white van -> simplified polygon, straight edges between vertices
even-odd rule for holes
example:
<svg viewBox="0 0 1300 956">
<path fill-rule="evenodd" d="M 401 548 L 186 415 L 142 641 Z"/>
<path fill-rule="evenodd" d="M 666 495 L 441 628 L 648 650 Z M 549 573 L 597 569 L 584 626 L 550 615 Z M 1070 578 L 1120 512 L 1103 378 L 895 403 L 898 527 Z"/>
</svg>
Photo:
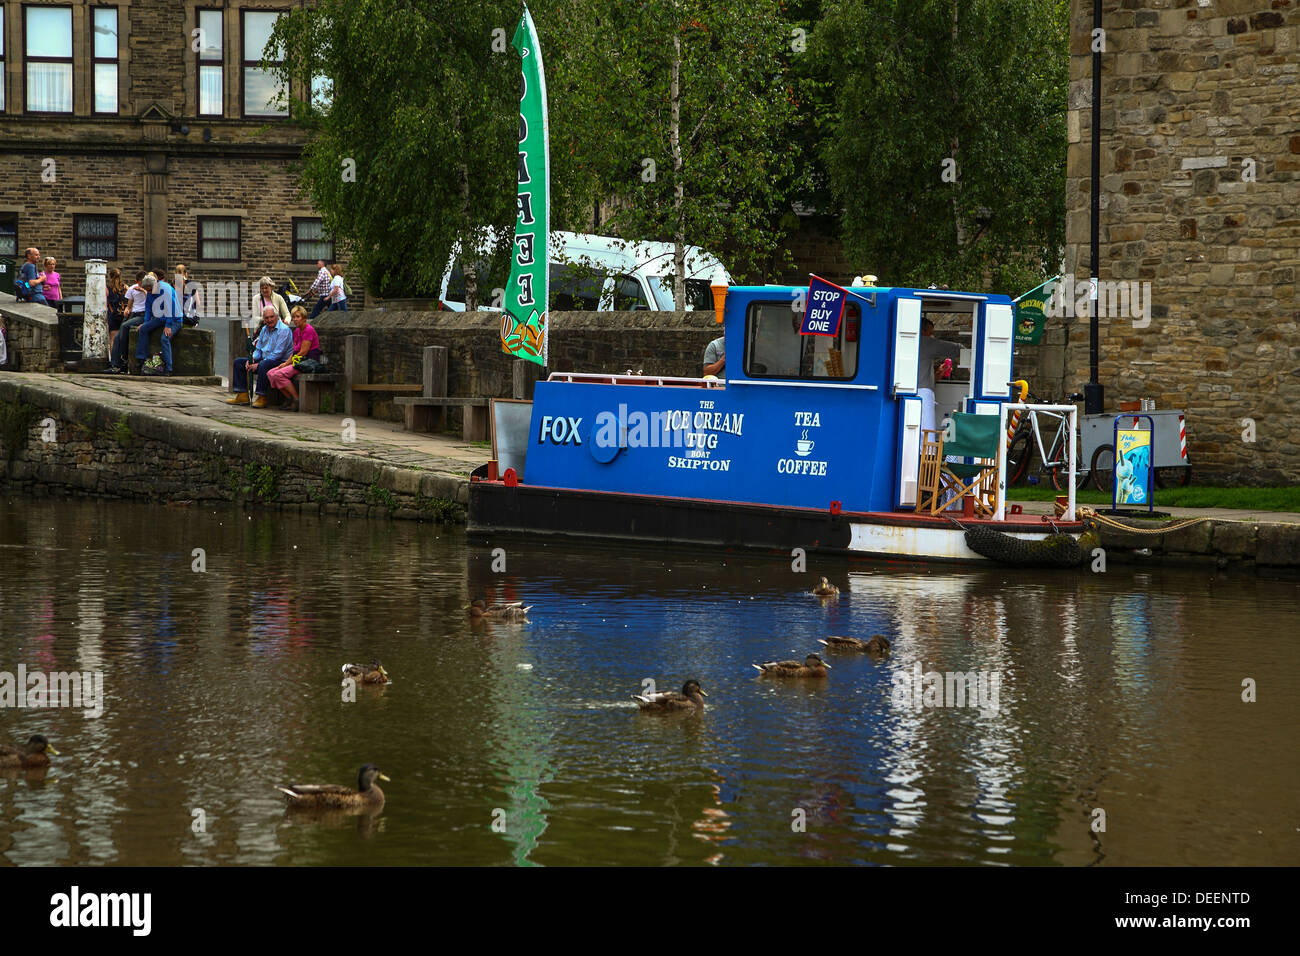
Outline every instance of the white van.
<svg viewBox="0 0 1300 956">
<path fill-rule="evenodd" d="M 549 244 L 550 311 L 597 311 L 674 310 L 673 280 L 674 247 L 672 243 L 621 240 L 617 238 L 558 231 L 552 231 Z M 717 258 L 696 246 L 686 245 L 686 309 L 713 310 L 711 284 L 730 285 L 730 275 Z M 508 257 L 503 257 L 501 275 L 489 274 L 489 259 L 496 244 L 494 234 L 479 243 L 480 267 L 477 273 L 480 309 L 497 312 L 508 278 Z M 444 310 L 464 311 L 465 285 L 458 242 L 442 280 L 440 299 Z"/>
</svg>

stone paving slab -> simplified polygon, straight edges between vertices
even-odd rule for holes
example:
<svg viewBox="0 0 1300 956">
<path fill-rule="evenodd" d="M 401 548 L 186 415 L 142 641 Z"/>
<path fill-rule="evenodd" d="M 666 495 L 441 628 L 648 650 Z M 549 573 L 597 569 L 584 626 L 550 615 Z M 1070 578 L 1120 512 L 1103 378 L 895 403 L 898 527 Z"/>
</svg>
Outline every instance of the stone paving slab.
<svg viewBox="0 0 1300 956">
<path fill-rule="evenodd" d="M 467 443 L 453 435 L 406 432 L 400 424 L 363 417 L 355 417 L 355 442 L 343 440 L 343 414 L 301 414 L 270 407 L 263 409 L 225 404 L 231 393 L 220 386 L 180 384 L 182 380 L 127 376 L 38 373 L 4 377 L 9 381 L 75 400 L 87 400 L 125 412 L 143 412 L 184 425 L 202 426 L 230 436 L 267 442 L 381 462 L 405 469 L 428 470 L 467 481 L 470 471 L 490 458 L 490 448 L 485 444 Z"/>
</svg>

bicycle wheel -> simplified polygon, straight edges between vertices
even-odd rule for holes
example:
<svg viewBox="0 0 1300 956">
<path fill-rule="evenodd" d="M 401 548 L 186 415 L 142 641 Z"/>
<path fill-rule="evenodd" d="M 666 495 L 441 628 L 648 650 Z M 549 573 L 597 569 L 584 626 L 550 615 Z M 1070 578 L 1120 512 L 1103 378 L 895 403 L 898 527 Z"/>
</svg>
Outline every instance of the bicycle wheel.
<svg viewBox="0 0 1300 956">
<path fill-rule="evenodd" d="M 1098 447 L 1094 453 L 1091 463 L 1090 470 L 1093 483 L 1096 489 L 1104 493 L 1110 493 L 1113 487 L 1115 458 L 1113 445 L 1106 444 Z"/>
<path fill-rule="evenodd" d="M 1020 484 L 1024 479 L 1028 471 L 1033 452 L 1032 436 L 1027 430 L 1016 434 L 1007 450 L 1007 467 L 1006 478 L 1008 487 Z"/>
<path fill-rule="evenodd" d="M 1075 478 L 1075 490 L 1082 490 L 1086 485 L 1090 476 L 1088 468 L 1083 462 L 1081 450 L 1076 445 Z M 1068 484 L 1068 468 L 1064 466 L 1055 466 L 1050 469 L 1053 486 L 1059 491 L 1067 490 Z"/>
</svg>

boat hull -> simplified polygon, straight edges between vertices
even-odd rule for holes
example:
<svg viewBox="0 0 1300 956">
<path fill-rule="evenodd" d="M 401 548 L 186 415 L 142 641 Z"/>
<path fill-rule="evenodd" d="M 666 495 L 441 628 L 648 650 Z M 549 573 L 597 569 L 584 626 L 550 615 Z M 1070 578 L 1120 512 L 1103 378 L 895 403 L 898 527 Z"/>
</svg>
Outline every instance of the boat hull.
<svg viewBox="0 0 1300 956">
<path fill-rule="evenodd" d="M 807 552 L 901 560 L 984 563 L 988 560 L 967 547 L 963 527 L 949 518 L 903 513 L 833 513 L 829 511 L 695 499 L 519 485 L 509 486 L 499 481 L 473 480 L 469 490 L 468 533 L 477 539 L 502 532 L 579 539 L 603 539 L 717 548 L 790 551 L 801 547 Z M 960 520 L 965 524 L 982 524 L 1024 540 L 1037 541 L 1058 530 L 1076 536 L 1084 529 L 1080 523 L 1051 523 L 1029 516 L 1017 516 L 1003 522 Z"/>
</svg>

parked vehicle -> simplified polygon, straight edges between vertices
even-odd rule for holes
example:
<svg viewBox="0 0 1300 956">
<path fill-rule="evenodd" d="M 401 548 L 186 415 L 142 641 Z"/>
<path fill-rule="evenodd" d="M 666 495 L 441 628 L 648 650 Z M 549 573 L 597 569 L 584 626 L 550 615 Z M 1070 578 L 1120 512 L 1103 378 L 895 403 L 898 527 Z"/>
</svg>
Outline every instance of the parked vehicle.
<svg viewBox="0 0 1300 956">
<path fill-rule="evenodd" d="M 549 241 L 550 307 L 552 311 L 601 311 L 674 310 L 674 245 L 670 243 L 624 240 L 612 237 L 553 231 Z M 690 244 L 686 248 L 686 309 L 712 310 L 714 306 L 710 289 L 711 284 L 730 285 L 730 275 L 716 256 Z M 480 243 L 477 275 L 480 309 L 498 312 L 508 277 L 508 258 L 500 257 L 499 264 L 494 263 L 492 254 L 499 244 L 494 232 Z M 443 278 L 439 299 L 444 310 L 465 311 L 465 280 L 461 262 L 461 245 L 457 243 Z"/>
</svg>

